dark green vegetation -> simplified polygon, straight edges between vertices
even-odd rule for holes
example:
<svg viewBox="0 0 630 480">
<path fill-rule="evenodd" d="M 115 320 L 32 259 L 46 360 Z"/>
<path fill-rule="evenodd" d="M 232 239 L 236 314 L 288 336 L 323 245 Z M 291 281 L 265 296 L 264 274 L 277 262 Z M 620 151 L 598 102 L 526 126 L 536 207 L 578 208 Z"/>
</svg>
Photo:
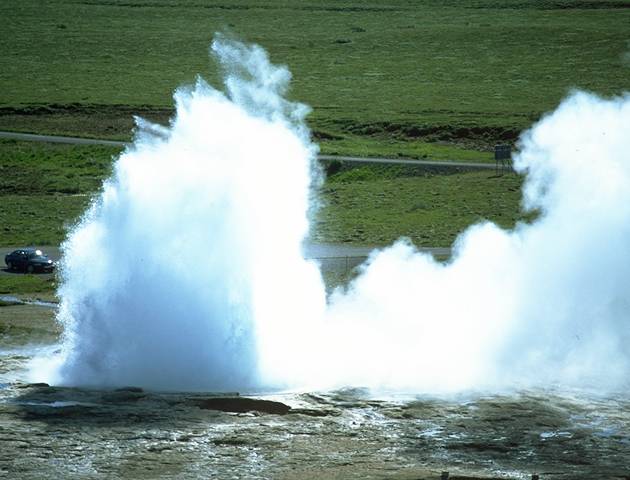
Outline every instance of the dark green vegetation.
<svg viewBox="0 0 630 480">
<path fill-rule="evenodd" d="M 418 167 L 390 166 L 373 166 L 353 167 L 343 166 L 335 172 L 331 172 L 322 192 L 323 207 L 319 212 L 313 238 L 322 242 L 349 242 L 369 245 L 390 243 L 401 236 L 407 236 L 420 246 L 448 246 L 462 229 L 478 220 L 489 219 L 505 226 L 512 226 L 518 219 L 521 177 L 514 174 L 496 176 L 493 171 L 464 172 L 445 174 Z M 100 188 L 103 179 L 110 174 L 113 159 L 120 150 L 112 147 L 30 143 L 6 140 L 0 142 L 0 226 L 0 245 L 57 245 L 63 240 L 68 230 L 78 219 Z"/>
<path fill-rule="evenodd" d="M 30 298 L 37 297 L 35 298 L 51 299 L 50 295 L 57 288 L 57 282 L 54 275 L 46 274 L 35 274 L 29 275 L 15 273 L 17 274 L 8 274 L 0 275 L 0 295 L 25 295 Z M 34 295 L 36 294 L 44 294 L 42 295 Z"/>
<path fill-rule="evenodd" d="M 346 242 L 369 245 L 386 245 L 403 236 L 410 238 L 418 247 L 450 246 L 458 234 L 469 225 L 484 220 L 489 220 L 508 228 L 513 227 L 517 221 L 526 221 L 532 218 L 519 213 L 522 178 L 515 174 L 495 175 L 494 171 L 463 172 L 448 174 L 431 173 L 417 168 L 390 166 L 365 166 L 344 171 L 330 176 L 323 190 L 324 207 L 320 212 L 314 235 L 315 240 L 329 242 Z"/>
<path fill-rule="evenodd" d="M 627 46 L 630 11 L 628 1 L 578 0 L 524 0 L 424 1 L 392 0 L 388 2 L 331 1 L 153 0 L 65 1 L 7 0 L 0 2 L 0 129 L 80 134 L 128 139 L 134 112 L 165 122 L 169 118 L 174 87 L 193 82 L 198 73 L 216 84 L 219 78 L 214 65 L 207 59 L 207 49 L 215 31 L 227 31 L 247 41 L 259 43 L 270 52 L 272 62 L 289 65 L 294 77 L 291 96 L 312 106 L 311 124 L 325 152 L 365 154 L 468 158 L 471 150 L 486 150 L 497 141 L 513 141 L 521 130 L 558 104 L 571 88 L 589 89 L 605 95 L 621 93 L 630 83 L 624 56 Z"/>
<path fill-rule="evenodd" d="M 56 144 L 45 144 L 0 140 L 0 245 L 56 245 L 62 241 L 69 227 L 74 223 L 89 204 L 92 194 L 99 190 L 103 178 L 111 172 L 112 157 L 120 150 L 111 147 L 91 146 L 76 146 Z"/>
<path fill-rule="evenodd" d="M 218 30 L 267 48 L 274 63 L 287 64 L 294 75 L 290 97 L 311 105 L 310 125 L 323 153 L 480 161 L 491 161 L 491 147 L 498 142 L 514 142 L 521 131 L 554 107 L 573 87 L 591 90 L 604 95 L 620 94 L 630 86 L 627 51 L 630 4 L 626 1 L 505 0 L 441 1 L 436 0 L 375 2 L 335 1 L 151 0 L 7 0 L 0 3 L 0 129 L 107 138 L 130 139 L 135 114 L 166 124 L 172 114 L 172 93 L 176 87 L 193 82 L 198 73 L 217 86 L 221 75 L 207 56 L 208 45 Z M 313 236 L 315 240 L 383 245 L 405 235 L 421 246 L 447 246 L 465 226 L 485 218 L 509 227 L 521 218 L 518 209 L 520 178 L 511 174 L 496 178 L 491 172 L 440 174 L 412 169 L 364 167 L 334 173 L 323 189 L 323 206 Z M 0 141 L 0 245 L 59 244 L 108 174 L 116 148 L 42 145 Z M 40 288 L 16 285 L 14 289 Z"/>
<path fill-rule="evenodd" d="M 0 166 L 2 174 L 0 178 L 0 191 L 3 195 L 12 194 L 52 195 L 57 194 L 82 194 L 95 191 L 100 188 L 103 179 L 110 171 L 113 156 L 120 152 L 120 149 L 104 146 L 79 146 L 63 144 L 46 144 L 35 142 L 24 142 L 12 140 L 0 140 Z"/>
</svg>

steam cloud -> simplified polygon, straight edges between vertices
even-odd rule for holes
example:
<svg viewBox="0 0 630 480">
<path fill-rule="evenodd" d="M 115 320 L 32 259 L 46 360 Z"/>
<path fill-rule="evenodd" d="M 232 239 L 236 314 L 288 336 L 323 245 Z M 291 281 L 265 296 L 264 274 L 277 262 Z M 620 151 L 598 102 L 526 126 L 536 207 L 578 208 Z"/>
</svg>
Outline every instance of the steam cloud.
<svg viewBox="0 0 630 480">
<path fill-rule="evenodd" d="M 329 313 L 334 321 L 350 330 L 361 324 L 355 337 L 365 353 L 351 374 L 356 380 L 407 389 L 437 391 L 485 387 L 570 385 L 617 389 L 628 385 L 630 324 L 630 152 L 629 147 L 630 97 L 607 101 L 585 93 L 574 93 L 556 110 L 523 135 L 514 167 L 526 176 L 523 203 L 525 210 L 541 212 L 534 224 L 521 224 L 509 232 L 489 223 L 472 226 L 456 240 L 454 258 L 448 265 L 441 265 L 403 241 L 374 256 L 349 291 L 335 295 Z"/>
<path fill-rule="evenodd" d="M 142 385 L 158 389 L 229 390 L 260 387 L 264 363 L 258 359 L 268 347 L 266 337 L 283 331 L 295 336 L 297 327 L 310 303 L 326 303 L 317 266 L 302 259 L 301 241 L 308 231 L 309 192 L 316 148 L 308 142 L 308 133 L 302 121 L 309 109 L 282 99 L 291 76 L 285 68 L 271 66 L 264 50 L 219 39 L 212 44 L 212 51 L 226 72 L 224 94 L 199 79 L 194 87 L 179 89 L 175 94 L 177 114 L 168 130 L 141 120 L 136 141 L 115 163 L 113 177 L 104 184 L 103 192 L 64 245 L 63 281 L 59 319 L 64 325 L 65 337 L 62 364 L 56 373 L 58 382 L 82 385 Z"/>
<path fill-rule="evenodd" d="M 226 73 L 225 94 L 199 80 L 195 86 L 175 92 L 176 115 L 168 129 L 140 121 L 136 142 L 115 163 L 114 175 L 65 244 L 59 319 L 65 327 L 64 349 L 49 379 L 54 383 L 103 386 L 136 385 L 157 389 L 214 390 L 364 386 L 419 392 L 446 392 L 470 389 L 557 385 L 627 388 L 630 363 L 630 165 L 630 97 L 607 100 L 576 92 L 523 136 L 515 165 L 526 177 L 523 208 L 540 212 L 536 220 L 507 232 L 489 222 L 472 226 L 457 239 L 452 261 L 440 264 L 404 240 L 371 256 L 354 283 L 327 298 L 317 265 L 302 258 L 302 247 L 318 181 L 315 146 L 310 143 L 304 121 L 308 108 L 283 99 L 291 76 L 285 67 L 272 66 L 263 50 L 218 37 L 211 49 Z"/>
</svg>

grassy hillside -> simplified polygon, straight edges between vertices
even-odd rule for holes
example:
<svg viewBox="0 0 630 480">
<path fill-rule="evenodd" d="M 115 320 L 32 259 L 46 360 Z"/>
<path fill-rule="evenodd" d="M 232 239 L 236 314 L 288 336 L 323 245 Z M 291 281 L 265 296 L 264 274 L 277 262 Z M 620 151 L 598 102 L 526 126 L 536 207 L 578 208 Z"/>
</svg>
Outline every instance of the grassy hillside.
<svg viewBox="0 0 630 480">
<path fill-rule="evenodd" d="M 468 150 L 486 150 L 497 141 L 514 140 L 518 132 L 554 106 L 573 88 L 589 89 L 605 95 L 617 94 L 630 87 L 630 78 L 626 58 L 630 9 L 627 1 L 502 0 L 446 1 L 391 0 L 387 2 L 332 1 L 156 0 L 6 0 L 0 3 L 0 128 L 70 133 L 115 138 L 128 138 L 133 112 L 163 121 L 168 121 L 173 89 L 200 74 L 215 83 L 218 79 L 214 65 L 207 59 L 208 46 L 215 31 L 227 31 L 247 41 L 259 43 L 268 50 L 274 62 L 288 65 L 294 74 L 292 96 L 312 106 L 311 123 L 326 152 L 440 157 L 440 143 Z"/>
<path fill-rule="evenodd" d="M 62 241 L 71 225 L 76 222 L 91 200 L 93 194 L 99 190 L 102 181 L 111 171 L 112 158 L 119 150 L 110 147 L 45 144 L 0 140 L 0 245 L 56 245 Z"/>
<path fill-rule="evenodd" d="M 520 218 L 518 211 L 521 177 L 511 174 L 496 177 L 493 171 L 446 174 L 432 173 L 420 167 L 389 166 L 368 166 L 356 168 L 344 168 L 330 175 L 321 193 L 322 207 L 316 220 L 312 239 L 321 242 L 347 242 L 370 245 L 387 243 L 405 235 L 421 246 L 448 246 L 463 228 L 482 219 L 489 219 L 509 227 Z M 0 245 L 56 245 L 64 239 L 68 230 L 78 219 L 100 188 L 101 182 L 111 171 L 112 160 L 120 150 L 112 147 L 42 144 L 4 140 L 0 142 Z"/>
<path fill-rule="evenodd" d="M 388 245 L 402 236 L 408 237 L 419 247 L 450 246 L 460 232 L 474 223 L 489 220 L 509 229 L 519 221 L 526 221 L 531 217 L 523 215 L 520 211 L 522 177 L 515 174 L 497 175 L 490 171 L 461 172 L 450 174 L 431 173 L 408 167 L 370 166 L 353 169 L 330 176 L 323 190 L 323 207 L 319 213 L 313 237 L 315 241 L 330 242 L 344 242 L 369 245 Z"/>
<path fill-rule="evenodd" d="M 273 62 L 288 65 L 294 76 L 291 97 L 312 105 L 311 125 L 324 153 L 490 161 L 490 148 L 497 141 L 513 141 L 521 131 L 554 106 L 573 88 L 589 89 L 605 95 L 619 94 L 630 87 L 628 32 L 630 10 L 628 1 L 544 0 L 391 0 L 387 2 L 332 1 L 154 0 L 6 0 L 0 3 L 0 129 L 129 139 L 135 113 L 166 124 L 172 112 L 172 92 L 177 86 L 192 82 L 198 73 L 217 85 L 220 81 L 214 64 L 208 58 L 208 45 L 218 30 L 266 47 Z M 485 217 L 508 226 L 518 220 L 519 176 L 494 177 L 491 173 L 438 174 L 365 168 L 336 173 L 326 184 L 314 238 L 321 241 L 348 241 L 356 243 L 386 243 L 404 234 L 420 245 L 447 246 L 463 227 Z M 116 148 L 30 144 L 0 141 L 0 244 L 57 244 L 88 203 L 109 170 Z"/>
</svg>

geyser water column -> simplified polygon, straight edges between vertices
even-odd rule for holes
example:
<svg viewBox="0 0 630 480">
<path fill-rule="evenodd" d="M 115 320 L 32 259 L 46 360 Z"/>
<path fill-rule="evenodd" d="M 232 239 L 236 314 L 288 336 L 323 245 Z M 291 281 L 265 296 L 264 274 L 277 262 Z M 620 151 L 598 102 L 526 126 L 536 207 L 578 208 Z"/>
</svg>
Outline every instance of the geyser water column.
<svg viewBox="0 0 630 480">
<path fill-rule="evenodd" d="M 291 387 L 365 386 L 428 393 L 527 386 L 593 386 L 601 390 L 630 387 L 630 97 L 605 99 L 577 92 L 522 136 L 515 168 L 526 177 L 523 204 L 537 219 L 508 231 L 488 222 L 473 225 L 457 239 L 452 260 L 441 264 L 403 240 L 372 255 L 356 280 L 327 299 L 317 266 L 303 259 L 301 244 L 307 233 L 313 188 L 317 182 L 316 153 L 303 122 L 307 108 L 283 99 L 290 78 L 287 69 L 271 66 L 263 50 L 218 38 L 211 48 L 225 72 L 225 94 L 200 81 L 175 93 L 177 111 L 169 129 L 141 122 L 136 141 L 114 164 L 114 174 L 65 244 L 59 318 L 65 328 L 64 348 L 52 383 L 107 386 L 136 385 L 158 389 L 233 390 Z"/>
<path fill-rule="evenodd" d="M 309 316 L 321 317 L 326 302 L 318 268 L 303 259 L 301 245 L 308 230 L 309 198 L 314 177 L 316 150 L 303 123 L 308 107 L 283 99 L 291 76 L 286 68 L 271 65 L 264 50 L 256 46 L 248 46 L 218 37 L 210 49 L 225 72 L 225 94 L 199 79 L 193 87 L 181 88 L 175 93 L 176 113 L 168 129 L 141 120 L 134 143 L 116 160 L 112 177 L 64 244 L 59 319 L 65 329 L 61 362 L 51 380 L 56 383 L 87 386 L 136 385 L 155 389 L 182 390 L 237 390 L 277 386 L 278 363 L 292 355 L 294 346 L 284 340 L 295 335 L 295 328 L 308 329 Z"/>
</svg>

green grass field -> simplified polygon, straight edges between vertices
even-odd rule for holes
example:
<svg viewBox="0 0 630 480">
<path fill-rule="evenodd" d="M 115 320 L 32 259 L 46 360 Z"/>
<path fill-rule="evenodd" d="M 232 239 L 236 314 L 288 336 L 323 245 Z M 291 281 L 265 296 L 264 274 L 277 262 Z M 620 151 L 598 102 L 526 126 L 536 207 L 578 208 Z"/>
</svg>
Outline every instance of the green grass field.
<svg viewBox="0 0 630 480">
<path fill-rule="evenodd" d="M 192 82 L 198 73 L 217 84 L 217 70 L 208 57 L 208 45 L 216 31 L 224 31 L 267 48 L 274 62 L 289 65 L 294 77 L 291 96 L 312 106 L 311 123 L 326 152 L 432 157 L 434 148 L 446 144 L 457 148 L 448 154 L 458 156 L 458 149 L 485 151 L 497 141 L 513 141 L 521 130 L 552 108 L 573 88 L 589 89 L 605 95 L 618 94 L 630 86 L 627 57 L 630 14 L 627 1 L 581 0 L 390 1 L 386 3 L 349 1 L 301 1 L 271 0 L 258 2 L 191 0 L 49 0 L 6 0 L 0 3 L 0 128 L 128 139 L 132 113 L 140 113 L 164 121 L 169 117 L 172 92 L 177 86 Z"/>
<path fill-rule="evenodd" d="M 442 174 L 423 173 L 419 168 L 382 167 L 361 167 L 331 176 L 323 189 L 323 205 L 316 224 L 313 239 L 322 242 L 339 242 L 369 245 L 388 245 L 402 236 L 410 238 L 417 246 L 431 247 L 451 245 L 458 234 L 471 224 L 486 220 L 492 221 L 506 228 L 511 228 L 519 221 L 528 221 L 531 217 L 520 214 L 520 204 L 522 177 L 515 174 L 497 175 L 493 172 L 483 171 Z"/>
<path fill-rule="evenodd" d="M 291 97 L 313 107 L 308 121 L 324 154 L 404 157 L 443 160 L 492 161 L 492 146 L 499 142 L 515 142 L 520 132 L 556 106 L 573 88 L 587 89 L 603 95 L 617 95 L 630 88 L 629 2 L 610 0 L 439 0 L 372 2 L 349 1 L 139 0 L 6 0 L 0 3 L 0 129 L 102 138 L 130 139 L 136 114 L 167 125 L 172 112 L 172 94 L 176 87 L 193 82 L 198 73 L 217 86 L 221 78 L 208 54 L 208 46 L 217 30 L 265 47 L 274 63 L 287 65 L 293 74 Z M 312 236 L 317 241 L 381 245 L 405 235 L 421 246 L 449 246 L 461 229 L 485 218 L 507 227 L 524 218 L 519 212 L 521 178 L 515 175 L 494 176 L 491 172 L 445 174 L 396 167 L 364 167 L 342 170 L 331 175 L 322 191 L 322 203 Z M 115 148 L 0 141 L 0 245 L 59 244 L 87 206 L 110 171 Z M 50 289 L 50 284 L 33 285 L 33 279 L 17 280 L 0 290 Z"/>
<path fill-rule="evenodd" d="M 46 144 L 0 140 L 0 245 L 55 245 L 61 242 L 69 229 L 78 219 L 89 204 L 94 193 L 99 190 L 103 179 L 110 173 L 113 156 L 120 150 L 111 147 Z"/>
<path fill-rule="evenodd" d="M 37 298 L 44 300 L 49 301 L 54 299 L 53 294 L 57 286 L 57 281 L 54 275 L 45 275 L 33 274 L 29 275 L 15 274 L 8 274 L 6 275 L 0 275 L 0 295 L 8 294 L 20 297 Z M 4 302 L 6 304 L 11 302 Z"/>
<path fill-rule="evenodd" d="M 495 176 L 493 171 L 444 174 L 429 171 L 421 167 L 391 166 L 368 166 L 351 168 L 346 166 L 335 173 L 331 172 L 321 193 L 322 204 L 313 233 L 313 240 L 324 242 L 347 242 L 370 245 L 385 244 L 405 235 L 421 246 L 448 246 L 463 228 L 482 219 L 488 219 L 509 227 L 521 218 L 518 213 L 521 178 L 514 174 Z M 5 140 L 0 142 L 0 245 L 58 245 L 100 189 L 102 182 L 110 173 L 113 160 L 120 150 L 112 147 L 45 144 Z"/>
<path fill-rule="evenodd" d="M 337 170 L 332 168 L 320 195 L 321 205 L 313 226 L 311 241 L 375 245 L 386 245 L 403 236 L 410 238 L 417 246 L 449 246 L 463 229 L 477 221 L 490 220 L 508 228 L 520 220 L 528 220 L 518 213 L 522 177 L 512 173 L 496 176 L 493 170 L 447 174 L 420 167 L 374 165 L 358 167 L 343 165 Z M 0 139 L 0 245 L 8 246 L 29 245 L 59 245 L 99 190 L 103 179 L 110 174 L 112 163 L 119 150 L 111 147 L 44 144 Z M 22 294 L 30 297 L 53 292 L 56 287 L 55 279 L 45 275 L 0 275 L 0 294 Z M 326 278 L 330 285 L 336 285 L 348 277 L 349 272 L 338 274 L 329 271 Z"/>
</svg>

